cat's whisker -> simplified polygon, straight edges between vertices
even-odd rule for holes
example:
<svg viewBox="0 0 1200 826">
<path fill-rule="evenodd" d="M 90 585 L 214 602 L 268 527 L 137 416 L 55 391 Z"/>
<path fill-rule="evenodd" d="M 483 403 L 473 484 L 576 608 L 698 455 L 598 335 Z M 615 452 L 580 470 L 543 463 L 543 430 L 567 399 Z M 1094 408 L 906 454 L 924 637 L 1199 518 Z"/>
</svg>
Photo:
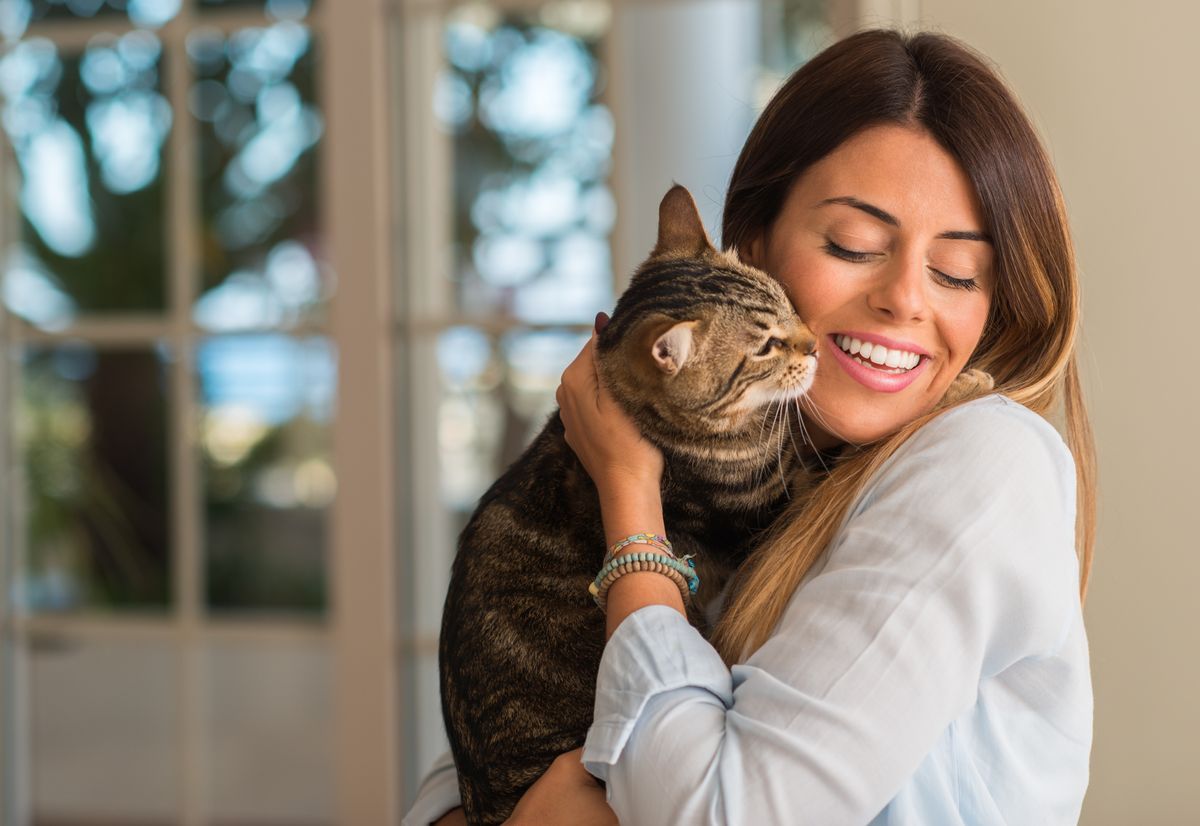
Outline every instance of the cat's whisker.
<svg viewBox="0 0 1200 826">
<path fill-rule="evenodd" d="M 769 440 L 773 437 L 775 412 L 773 408 L 776 402 L 774 398 L 762 408 L 762 421 L 760 427 L 759 444 L 769 444 L 769 442 L 763 442 L 764 437 Z M 764 462 L 754 471 L 754 483 L 757 485 L 763 482 L 766 476 L 771 472 L 768 463 Z M 766 428 L 769 420 L 771 424 L 771 429 Z"/>
<path fill-rule="evenodd" d="M 790 499 L 790 494 L 788 490 L 787 481 L 782 462 L 783 446 L 783 434 L 781 434 L 777 441 L 777 465 L 785 498 Z M 782 427 L 786 427 L 788 418 L 787 413 L 786 404 L 779 401 L 776 417 L 778 424 Z M 785 391 L 781 388 L 776 394 L 781 397 Z M 772 436 L 774 439 L 774 426 L 772 429 Z"/>
<path fill-rule="evenodd" d="M 775 437 L 775 426 L 778 422 L 781 404 L 779 398 L 785 391 L 779 390 L 775 397 L 762 407 L 762 422 L 758 430 L 758 444 L 772 444 Z M 762 484 L 767 478 L 770 472 L 770 462 L 764 462 L 755 470 L 754 479 L 756 485 Z M 764 437 L 767 441 L 763 442 Z"/>
<path fill-rule="evenodd" d="M 760 424 L 760 430 L 759 439 L 761 444 L 765 432 L 768 419 L 772 414 L 771 407 L 775 402 L 773 398 L 768 404 L 763 407 L 762 416 L 762 420 Z"/>
<path fill-rule="evenodd" d="M 793 452 L 801 466 L 805 466 L 802 451 L 795 441 L 793 430 L 791 426 L 793 422 L 793 418 L 789 411 L 787 418 L 787 434 L 791 443 Z M 797 413 L 795 420 L 798 424 L 801 430 L 801 434 L 802 444 L 806 443 L 803 422 L 799 415 L 799 409 L 797 405 Z"/>
<path fill-rule="evenodd" d="M 825 473 L 828 474 L 830 469 L 826 464 L 819 449 L 816 446 L 807 430 L 801 407 L 800 398 L 793 401 L 796 411 L 796 419 L 801 432 L 802 443 L 809 445 L 813 448 L 814 455 Z M 805 468 L 808 468 L 801 456 L 801 461 Z"/>
<path fill-rule="evenodd" d="M 824 429 L 844 442 L 856 448 L 862 445 L 847 438 L 831 425 L 823 413 L 813 400 L 809 397 L 805 396 L 802 400 L 807 402 L 811 412 L 815 419 Z"/>
<path fill-rule="evenodd" d="M 763 416 L 760 428 L 759 444 L 768 445 L 772 443 L 778 411 L 775 406 L 777 402 L 777 397 L 775 397 L 762 407 Z M 772 472 L 769 463 L 765 461 L 754 471 L 754 481 L 756 485 L 762 484 Z"/>
</svg>

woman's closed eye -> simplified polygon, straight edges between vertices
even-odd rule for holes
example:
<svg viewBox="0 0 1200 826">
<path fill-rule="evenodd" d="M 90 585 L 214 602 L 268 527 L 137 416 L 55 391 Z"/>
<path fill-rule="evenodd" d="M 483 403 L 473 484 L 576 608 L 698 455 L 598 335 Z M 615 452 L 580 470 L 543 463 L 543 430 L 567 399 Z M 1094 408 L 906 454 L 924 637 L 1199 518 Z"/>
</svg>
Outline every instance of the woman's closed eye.
<svg viewBox="0 0 1200 826">
<path fill-rule="evenodd" d="M 850 250 L 840 246 L 831 240 L 827 239 L 824 248 L 827 253 L 840 259 L 856 263 L 864 263 L 879 253 L 874 253 Z M 961 278 L 950 275 L 934 268 L 930 267 L 930 270 L 939 281 L 948 287 L 956 289 L 975 290 L 980 288 L 975 278 Z"/>
<path fill-rule="evenodd" d="M 861 263 L 870 259 L 875 253 L 857 251 L 849 250 L 836 244 L 831 240 L 827 239 L 824 248 L 826 252 L 833 256 L 844 260 Z"/>
<path fill-rule="evenodd" d="M 979 289 L 979 285 L 975 278 L 960 278 L 952 276 L 935 269 L 930 268 L 937 278 L 948 287 L 956 289 L 962 289 L 972 291 Z"/>
</svg>

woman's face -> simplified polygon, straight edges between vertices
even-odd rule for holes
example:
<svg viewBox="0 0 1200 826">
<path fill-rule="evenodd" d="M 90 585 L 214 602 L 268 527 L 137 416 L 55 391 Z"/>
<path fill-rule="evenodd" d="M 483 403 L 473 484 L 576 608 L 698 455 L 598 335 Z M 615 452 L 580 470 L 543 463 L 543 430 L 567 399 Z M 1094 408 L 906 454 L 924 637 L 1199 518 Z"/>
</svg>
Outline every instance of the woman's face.
<svg viewBox="0 0 1200 826">
<path fill-rule="evenodd" d="M 819 366 L 808 399 L 806 421 L 819 448 L 844 441 L 860 444 L 885 436 L 932 408 L 962 369 L 981 337 L 993 290 L 993 246 L 986 238 L 979 204 L 963 169 L 926 131 L 887 124 L 863 130 L 811 167 L 794 183 L 775 222 L 763 236 L 752 240 L 744 258 L 780 280 L 801 317 L 819 338 Z"/>
</svg>

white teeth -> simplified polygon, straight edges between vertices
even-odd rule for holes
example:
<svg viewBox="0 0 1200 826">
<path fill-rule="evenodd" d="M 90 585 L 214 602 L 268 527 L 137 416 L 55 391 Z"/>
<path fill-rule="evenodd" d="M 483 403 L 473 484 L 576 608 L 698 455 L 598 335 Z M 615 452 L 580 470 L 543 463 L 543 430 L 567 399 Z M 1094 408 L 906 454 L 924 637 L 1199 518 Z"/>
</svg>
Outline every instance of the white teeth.
<svg viewBox="0 0 1200 826">
<path fill-rule="evenodd" d="M 862 362 L 868 362 L 893 372 L 903 372 L 913 368 L 920 362 L 921 358 L 919 354 L 896 349 L 890 349 L 882 345 L 862 341 L 843 334 L 835 335 L 835 341 L 840 348 L 851 355 L 857 355 Z"/>
</svg>

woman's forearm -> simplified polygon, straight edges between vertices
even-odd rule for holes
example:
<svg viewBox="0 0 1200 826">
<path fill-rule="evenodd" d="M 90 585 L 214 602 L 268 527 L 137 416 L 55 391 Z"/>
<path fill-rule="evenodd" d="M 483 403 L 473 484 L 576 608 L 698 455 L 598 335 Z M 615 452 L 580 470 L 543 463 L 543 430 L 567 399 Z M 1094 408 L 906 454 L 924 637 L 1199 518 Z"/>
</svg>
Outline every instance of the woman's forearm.
<svg viewBox="0 0 1200 826">
<path fill-rule="evenodd" d="M 434 823 L 433 826 L 466 826 L 466 820 L 464 810 L 460 807 L 454 809 L 447 813 Z"/>
<path fill-rule="evenodd" d="M 604 487 L 611 492 L 601 495 L 601 506 L 606 537 L 609 546 L 633 534 L 645 532 L 665 534 L 665 530 L 658 481 L 654 479 Z M 684 614 L 684 608 L 678 588 L 672 580 L 658 573 L 639 572 L 622 575 L 611 587 L 607 596 L 606 639 L 611 636 L 623 620 L 633 612 L 648 605 L 666 605 Z M 645 547 L 630 550 L 645 551 Z"/>
</svg>

